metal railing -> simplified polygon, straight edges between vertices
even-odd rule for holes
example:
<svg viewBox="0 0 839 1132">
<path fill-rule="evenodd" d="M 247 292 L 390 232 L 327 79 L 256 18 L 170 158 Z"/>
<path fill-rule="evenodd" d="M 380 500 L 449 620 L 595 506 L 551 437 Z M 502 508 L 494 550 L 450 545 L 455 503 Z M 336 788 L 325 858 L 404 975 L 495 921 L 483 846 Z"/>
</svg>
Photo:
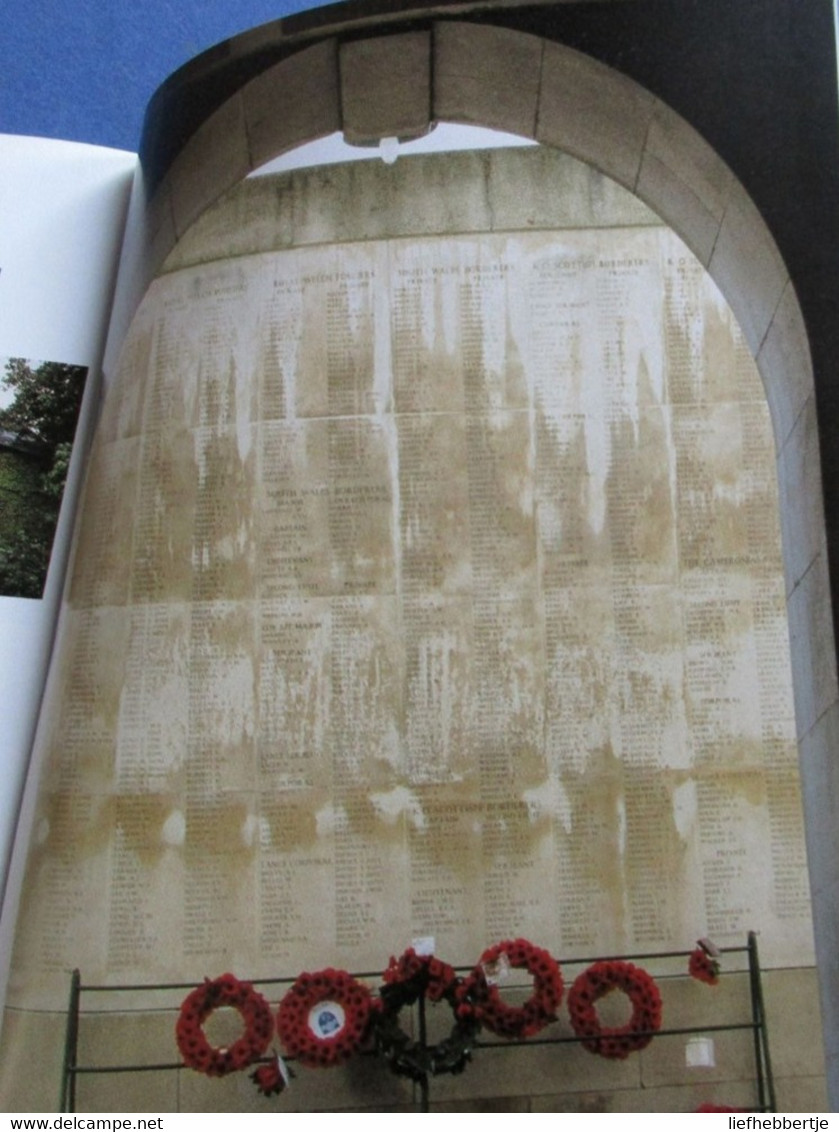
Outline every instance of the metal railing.
<svg viewBox="0 0 839 1132">
<path fill-rule="evenodd" d="M 165 1061 L 153 1063 L 92 1065 L 78 1062 L 80 1030 L 85 1014 L 81 1007 L 83 995 L 107 993 L 111 995 L 132 992 L 191 991 L 197 983 L 86 985 L 82 983 L 80 972 L 76 969 L 72 974 L 67 1016 L 61 1087 L 60 1112 L 75 1112 L 77 1082 L 79 1077 L 96 1074 L 170 1072 L 184 1069 L 182 1061 Z M 749 931 L 746 946 L 722 948 L 721 955 L 746 955 L 750 1005 L 750 1017 L 739 1022 L 695 1026 L 663 1027 L 655 1031 L 655 1038 L 741 1031 L 752 1038 L 757 1104 L 753 1112 L 776 1112 L 776 1098 L 771 1062 L 767 1023 L 756 934 Z M 589 1039 L 574 1034 L 474 1042 L 476 1052 L 489 1054 L 495 1050 L 550 1045 L 579 1044 Z M 619 956 L 620 959 L 634 962 L 683 958 L 690 954 L 686 951 L 661 951 Z M 415 1083 L 418 1091 L 416 1101 L 420 1111 L 428 1112 L 430 1104 L 430 1080 L 426 1074 Z M 423 1046 L 427 1041 L 425 1000 L 421 997 L 416 1006 L 419 1041 Z M 558 960 L 562 966 L 583 966 L 612 957 L 595 956 Z M 291 985 L 293 978 L 257 980 L 261 986 Z M 355 977 L 381 981 L 381 972 L 361 972 Z M 722 981 L 731 975 L 742 974 L 742 970 L 721 974 Z M 630 1038 L 641 1034 L 626 1034 Z"/>
</svg>

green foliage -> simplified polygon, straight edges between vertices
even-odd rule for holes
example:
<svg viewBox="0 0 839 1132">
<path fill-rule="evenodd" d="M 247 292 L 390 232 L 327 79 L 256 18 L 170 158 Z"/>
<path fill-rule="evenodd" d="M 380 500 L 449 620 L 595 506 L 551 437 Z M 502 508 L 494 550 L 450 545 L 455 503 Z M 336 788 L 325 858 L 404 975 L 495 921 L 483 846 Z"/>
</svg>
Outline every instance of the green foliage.
<svg viewBox="0 0 839 1132">
<path fill-rule="evenodd" d="M 52 531 L 42 529 L 34 532 L 22 527 L 10 532 L 8 539 L 5 530 L 0 538 L 0 595 L 33 598 L 42 598 L 54 527 Z"/>
<path fill-rule="evenodd" d="M 39 598 L 42 594 L 60 499 L 47 496 L 41 490 L 43 474 L 38 464 L 29 457 L 0 448 L 0 595 Z"/>
<path fill-rule="evenodd" d="M 35 492 L 40 491 L 42 472 L 40 465 L 31 459 L 14 452 L 0 448 L 0 522 L 6 522 L 8 509 L 19 510 L 22 500 L 26 500 Z"/>
<path fill-rule="evenodd" d="M 4 374 L 0 381 L 5 388 L 14 392 L 14 401 L 4 409 L 0 409 L 0 427 L 40 442 L 52 454 L 58 445 L 73 441 L 87 371 L 85 367 L 46 362 L 34 368 L 22 358 L 12 358 L 7 361 Z"/>
<path fill-rule="evenodd" d="M 52 543 L 67 472 L 86 373 L 86 368 L 48 362 L 34 368 L 22 359 L 9 359 L 0 382 L 6 389 L 14 391 L 13 402 L 0 412 L 0 427 L 30 444 L 29 452 L 0 447 L 0 595 L 41 598 Z"/>
<path fill-rule="evenodd" d="M 63 494 L 72 448 L 72 442 L 63 442 L 56 445 L 51 465 L 43 474 L 41 478 L 40 489 L 59 506 Z"/>
</svg>

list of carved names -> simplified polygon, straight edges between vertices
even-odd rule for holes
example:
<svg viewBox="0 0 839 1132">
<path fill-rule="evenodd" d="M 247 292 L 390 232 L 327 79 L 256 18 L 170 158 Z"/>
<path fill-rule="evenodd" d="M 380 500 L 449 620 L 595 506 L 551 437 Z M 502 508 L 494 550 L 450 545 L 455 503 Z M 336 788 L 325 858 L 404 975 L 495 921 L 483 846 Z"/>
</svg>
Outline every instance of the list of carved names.
<svg viewBox="0 0 839 1132">
<path fill-rule="evenodd" d="M 64 634 L 65 657 L 40 867 L 57 893 L 70 873 L 105 878 L 94 892 L 74 879 L 73 899 L 108 926 L 91 957 L 104 971 L 190 974 L 222 954 L 250 973 L 290 973 L 323 963 L 368 970 L 418 936 L 434 936 L 440 955 L 467 964 L 496 939 L 523 934 L 563 955 L 685 946 L 702 933 L 729 944 L 760 928 L 764 962 L 800 961 L 810 942 L 770 425 L 758 376 L 728 310 L 699 266 L 665 229 L 389 241 L 288 251 L 184 270 L 157 280 L 135 323 L 93 460 Z M 67 813 L 66 794 L 96 800 Z M 68 821 L 90 836 L 62 836 Z"/>
</svg>

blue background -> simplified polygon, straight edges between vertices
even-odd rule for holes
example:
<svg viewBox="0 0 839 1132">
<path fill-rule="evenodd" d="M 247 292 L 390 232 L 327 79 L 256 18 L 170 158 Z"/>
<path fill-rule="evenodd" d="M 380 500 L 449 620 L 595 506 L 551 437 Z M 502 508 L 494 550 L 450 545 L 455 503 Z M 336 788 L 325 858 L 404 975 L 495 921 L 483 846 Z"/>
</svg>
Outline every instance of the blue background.
<svg viewBox="0 0 839 1132">
<path fill-rule="evenodd" d="M 0 132 L 26 134 L 98 144 L 137 151 L 146 104 L 157 86 L 181 65 L 212 45 L 250 28 L 321 4 L 318 0 L 134 0 L 5 0 L 3 26 L 0 36 Z"/>
</svg>

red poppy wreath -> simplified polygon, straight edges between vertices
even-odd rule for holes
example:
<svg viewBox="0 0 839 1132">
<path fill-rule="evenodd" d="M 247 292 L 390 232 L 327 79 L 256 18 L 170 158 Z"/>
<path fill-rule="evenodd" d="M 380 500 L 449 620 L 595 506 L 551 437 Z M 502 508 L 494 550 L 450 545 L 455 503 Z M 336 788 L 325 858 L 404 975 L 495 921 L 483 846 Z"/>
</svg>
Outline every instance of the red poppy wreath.
<svg viewBox="0 0 839 1132">
<path fill-rule="evenodd" d="M 330 1067 L 344 1063 L 356 1052 L 366 1037 L 371 1014 L 370 990 L 345 971 L 328 968 L 316 973 L 302 973 L 281 1001 L 277 1021 L 278 1035 L 288 1055 L 311 1068 Z"/>
<path fill-rule="evenodd" d="M 585 1039 L 582 1043 L 587 1050 L 607 1058 L 625 1059 L 631 1052 L 643 1049 L 651 1042 L 654 1034 L 661 1027 L 661 998 L 655 982 L 647 972 L 624 960 L 597 961 L 578 976 L 569 993 L 568 1004 L 572 1028 L 577 1036 Z M 632 1014 L 627 1024 L 616 1028 L 603 1027 L 597 1014 L 596 1002 L 614 990 L 620 990 L 628 996 L 632 1005 Z"/>
<path fill-rule="evenodd" d="M 533 1036 L 554 1020 L 563 996 L 563 982 L 559 966 L 550 953 L 522 938 L 499 943 L 483 952 L 478 963 L 457 992 L 459 1001 L 471 1003 L 476 1017 L 487 1029 L 500 1036 L 513 1039 Z M 523 1006 L 513 1006 L 504 1002 L 495 983 L 489 980 L 488 974 L 505 959 L 509 967 L 526 970 L 533 976 L 533 992 Z"/>
<path fill-rule="evenodd" d="M 249 983 L 240 981 L 230 973 L 212 980 L 208 979 L 188 995 L 181 1005 L 176 1027 L 176 1041 L 185 1065 L 211 1077 L 220 1076 L 243 1069 L 258 1059 L 269 1045 L 274 1031 L 273 1017 L 268 1003 Z M 231 1007 L 241 1015 L 244 1023 L 244 1033 L 229 1047 L 211 1047 L 204 1031 L 204 1024 L 211 1014 L 220 1007 Z"/>
</svg>

